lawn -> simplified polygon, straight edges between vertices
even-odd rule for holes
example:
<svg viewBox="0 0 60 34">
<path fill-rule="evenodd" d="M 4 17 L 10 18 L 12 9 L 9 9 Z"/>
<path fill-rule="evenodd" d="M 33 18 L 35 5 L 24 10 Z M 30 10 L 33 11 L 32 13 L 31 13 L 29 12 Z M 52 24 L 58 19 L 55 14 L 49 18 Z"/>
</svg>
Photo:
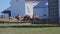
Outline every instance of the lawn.
<svg viewBox="0 0 60 34">
<path fill-rule="evenodd" d="M 0 28 L 0 34 L 60 34 L 60 27 L 43 27 L 41 28 Z"/>
</svg>

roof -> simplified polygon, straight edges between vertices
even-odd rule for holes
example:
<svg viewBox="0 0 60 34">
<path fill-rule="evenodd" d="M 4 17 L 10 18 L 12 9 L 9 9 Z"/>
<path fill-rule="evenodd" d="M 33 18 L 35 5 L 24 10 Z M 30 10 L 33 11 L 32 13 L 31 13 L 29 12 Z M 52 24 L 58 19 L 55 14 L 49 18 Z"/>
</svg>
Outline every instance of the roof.
<svg viewBox="0 0 60 34">
<path fill-rule="evenodd" d="M 47 0 L 25 0 L 28 1 L 49 1 Z"/>
<path fill-rule="evenodd" d="M 46 1 L 42 1 L 38 3 L 34 8 L 43 8 L 48 7 L 48 2 Z"/>
<path fill-rule="evenodd" d="M 39 0 L 25 0 L 28 1 L 41 1 Z"/>
</svg>

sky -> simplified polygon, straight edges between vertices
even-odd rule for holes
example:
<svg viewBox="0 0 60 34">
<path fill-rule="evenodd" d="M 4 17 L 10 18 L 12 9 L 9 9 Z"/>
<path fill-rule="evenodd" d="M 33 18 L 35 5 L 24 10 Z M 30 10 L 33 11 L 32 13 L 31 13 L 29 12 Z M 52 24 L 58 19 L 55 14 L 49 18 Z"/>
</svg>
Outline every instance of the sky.
<svg viewBox="0 0 60 34">
<path fill-rule="evenodd" d="M 10 8 L 10 4 L 11 0 L 0 0 L 0 12 L 8 8 L 9 6 Z"/>
</svg>

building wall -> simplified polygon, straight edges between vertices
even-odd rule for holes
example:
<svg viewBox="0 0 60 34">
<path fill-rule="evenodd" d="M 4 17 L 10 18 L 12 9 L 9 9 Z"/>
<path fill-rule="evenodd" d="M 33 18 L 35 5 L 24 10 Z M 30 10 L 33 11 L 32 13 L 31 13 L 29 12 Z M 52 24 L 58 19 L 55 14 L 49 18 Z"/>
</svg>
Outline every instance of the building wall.
<svg viewBox="0 0 60 34">
<path fill-rule="evenodd" d="M 34 8 L 34 10 L 33 14 L 37 14 L 38 15 L 40 19 L 48 19 L 48 8 Z M 44 16 L 45 15 L 47 16 Z"/>
<path fill-rule="evenodd" d="M 33 15 L 33 7 L 39 3 L 35 1 L 26 1 L 25 4 L 25 15 L 29 15 L 32 19 Z"/>
<path fill-rule="evenodd" d="M 34 8 L 33 14 L 37 14 L 38 15 L 40 19 L 48 19 L 48 1 L 41 0 Z"/>
<path fill-rule="evenodd" d="M 58 5 L 58 0 L 50 0 L 48 1 L 49 3 L 49 23 L 59 23 L 59 16 Z"/>
<path fill-rule="evenodd" d="M 58 0 L 59 12 L 59 25 L 60 23 L 60 0 Z"/>
<path fill-rule="evenodd" d="M 39 2 L 34 1 L 30 1 L 18 0 L 19 1 L 15 0 L 12 0 L 11 5 L 12 6 L 8 9 L 11 10 L 11 15 L 12 17 L 16 17 L 18 14 L 18 13 L 22 15 L 22 16 L 29 15 L 32 19 L 33 15 L 33 10 L 35 14 L 36 11 L 38 15 L 39 11 L 40 11 L 40 12 L 39 16 L 42 16 L 39 18 L 44 19 L 48 19 L 48 13 L 47 11 L 49 10 L 45 10 L 48 8 L 38 8 L 34 9 L 33 7 L 37 5 Z M 44 17 L 43 14 L 46 14 L 47 16 Z M 41 9 L 42 10 L 40 10 L 40 9 Z M 44 11 L 43 12 L 43 10 L 44 10 Z"/>
<path fill-rule="evenodd" d="M 8 10 L 11 10 L 11 16 L 14 17 L 15 17 L 19 14 L 21 14 L 22 17 L 25 16 L 25 1 L 23 0 L 17 0 L 19 1 L 15 0 L 12 0 L 11 4 L 10 2 L 11 6 Z"/>
</svg>

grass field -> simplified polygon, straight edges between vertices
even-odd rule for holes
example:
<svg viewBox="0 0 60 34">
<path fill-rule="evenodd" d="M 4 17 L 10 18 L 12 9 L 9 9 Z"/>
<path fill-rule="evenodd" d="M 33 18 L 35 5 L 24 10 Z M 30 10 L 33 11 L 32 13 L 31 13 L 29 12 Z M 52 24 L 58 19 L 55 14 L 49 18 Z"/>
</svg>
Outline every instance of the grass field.
<svg viewBox="0 0 60 34">
<path fill-rule="evenodd" d="M 2 28 L 0 27 L 0 34 L 60 34 L 60 27 L 39 27 L 42 26 L 60 26 L 60 25 L 52 24 L 53 25 L 49 24 L 50 25 L 46 24 L 32 24 L 28 23 L 18 24 L 13 24 L 3 23 L 5 24 L 0 24 L 0 26 L 4 26 L 4 27 L 7 26 L 40 26 L 37 28 L 32 27 L 34 28 L 29 27 L 27 28 L 28 27 L 23 28 L 25 27 L 21 28 L 17 28 L 7 27 L 9 28 L 5 27 L 7 28 Z"/>
<path fill-rule="evenodd" d="M 0 28 L 0 34 L 60 34 L 60 27 L 44 27 L 42 28 Z"/>
<path fill-rule="evenodd" d="M 5 26 L 3 27 L 9 26 L 13 26 L 20 27 L 25 26 L 23 27 L 27 26 L 27 27 L 31 26 L 34 27 L 32 26 L 36 27 L 34 26 L 43 27 L 60 27 L 60 25 L 56 24 L 36 24 L 26 23 L 20 24 L 22 23 L 16 24 L 17 23 L 13 24 L 3 23 L 5 24 L 0 24 L 0 26 Z"/>
</svg>

